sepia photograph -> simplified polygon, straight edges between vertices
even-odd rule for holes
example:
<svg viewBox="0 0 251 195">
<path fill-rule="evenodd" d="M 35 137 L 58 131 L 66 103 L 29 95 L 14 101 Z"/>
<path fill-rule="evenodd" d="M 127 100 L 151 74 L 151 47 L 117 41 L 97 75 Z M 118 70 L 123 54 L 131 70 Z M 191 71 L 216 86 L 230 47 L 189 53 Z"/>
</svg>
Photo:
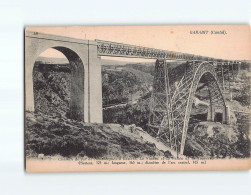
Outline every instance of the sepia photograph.
<svg viewBox="0 0 251 195">
<path fill-rule="evenodd" d="M 129 195 L 246 195 L 251 194 L 251 135 L 250 130 L 251 102 L 251 25 L 251 0 L 210 1 L 188 0 L 170 1 L 166 0 L 142 1 L 129 0 L 125 1 L 108 0 L 104 1 L 97 0 L 85 1 L 78 0 L 66 1 L 59 0 L 24 0 L 0 1 L 0 69 L 0 195 L 73 195 L 77 194 L 92 195 Z"/>
<path fill-rule="evenodd" d="M 250 135 L 249 131 L 250 109 L 250 27 L 246 25 L 194 25 L 192 26 L 86 26 L 64 27 L 26 27 L 25 32 L 25 138 L 26 170 L 31 171 L 71 171 L 75 170 L 65 168 L 63 163 L 75 163 L 76 170 L 89 170 L 88 166 L 80 165 L 90 165 L 92 171 L 99 170 L 120 170 L 119 167 L 138 170 L 189 169 L 193 170 L 206 169 L 222 169 L 221 166 L 213 165 L 214 160 L 231 163 L 236 162 L 239 169 L 250 169 Z M 49 165 L 60 163 L 55 170 Z"/>
</svg>

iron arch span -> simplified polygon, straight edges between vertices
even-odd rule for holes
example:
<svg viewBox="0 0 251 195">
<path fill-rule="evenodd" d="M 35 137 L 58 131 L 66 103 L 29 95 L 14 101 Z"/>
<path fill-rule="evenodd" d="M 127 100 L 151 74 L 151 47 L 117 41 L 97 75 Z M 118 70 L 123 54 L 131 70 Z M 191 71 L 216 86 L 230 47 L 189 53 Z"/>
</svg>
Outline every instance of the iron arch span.
<svg viewBox="0 0 251 195">
<path fill-rule="evenodd" d="M 218 83 L 214 65 L 207 62 L 190 62 L 186 64 L 184 72 L 179 81 L 169 86 L 168 77 L 168 69 L 164 62 L 161 63 L 157 61 L 155 65 L 159 66 L 155 68 L 155 81 L 150 107 L 149 127 L 159 136 L 161 140 L 169 145 L 173 149 L 179 153 L 183 154 L 187 134 L 187 130 L 196 91 L 198 87 L 200 80 L 203 79 L 203 82 L 207 85 L 209 94 L 210 102 L 207 119 L 214 122 L 215 110 L 222 112 L 222 123 L 228 123 L 228 115 L 224 97 Z M 165 85 L 160 85 L 160 83 L 165 83 Z M 172 89 L 169 91 L 166 89 Z"/>
</svg>

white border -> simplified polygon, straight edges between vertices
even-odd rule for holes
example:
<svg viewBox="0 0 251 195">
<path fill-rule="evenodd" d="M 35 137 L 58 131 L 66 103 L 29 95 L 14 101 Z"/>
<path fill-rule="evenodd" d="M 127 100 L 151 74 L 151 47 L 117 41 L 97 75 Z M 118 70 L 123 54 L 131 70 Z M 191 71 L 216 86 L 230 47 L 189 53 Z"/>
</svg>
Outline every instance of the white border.
<svg viewBox="0 0 251 195">
<path fill-rule="evenodd" d="M 24 54 L 23 35 L 25 26 L 34 25 L 123 25 L 168 24 L 249 24 L 251 16 L 251 1 L 232 0 L 224 1 L 196 1 L 192 0 L 182 1 L 166 1 L 126 0 L 122 1 L 110 0 L 97 1 L 91 0 L 87 2 L 83 0 L 75 1 L 49 0 L 37 1 L 31 0 L 22 2 L 17 0 L 12 2 L 6 1 L 0 3 L 0 99 L 0 194 L 124 194 L 246 194 L 251 194 L 251 171 L 227 172 L 140 172 L 96 173 L 70 173 L 28 174 L 24 172 L 23 153 L 23 64 Z"/>
</svg>

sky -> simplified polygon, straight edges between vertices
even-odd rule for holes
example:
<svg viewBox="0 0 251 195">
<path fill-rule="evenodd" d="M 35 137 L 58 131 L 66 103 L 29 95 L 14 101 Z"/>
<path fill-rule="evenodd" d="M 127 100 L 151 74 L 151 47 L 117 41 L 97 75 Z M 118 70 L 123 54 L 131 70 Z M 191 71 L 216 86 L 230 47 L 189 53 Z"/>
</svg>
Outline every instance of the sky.
<svg viewBox="0 0 251 195">
<path fill-rule="evenodd" d="M 193 54 L 230 60 L 250 60 L 250 26 L 246 25 L 188 25 L 180 26 L 173 25 L 171 26 L 79 26 L 57 27 L 30 27 L 26 28 L 26 31 L 32 31 L 49 34 L 71 37 L 74 38 L 91 40 L 98 39 L 129 44 L 166 50 Z M 59 51 L 47 50 L 39 56 L 48 57 L 65 57 Z M 116 60 L 135 61 L 149 61 L 149 60 L 121 58 L 116 58 Z M 223 31 L 225 34 L 213 34 L 218 31 Z M 208 33 L 201 34 L 197 34 L 203 31 Z M 110 59 L 103 56 L 103 59 Z"/>
</svg>

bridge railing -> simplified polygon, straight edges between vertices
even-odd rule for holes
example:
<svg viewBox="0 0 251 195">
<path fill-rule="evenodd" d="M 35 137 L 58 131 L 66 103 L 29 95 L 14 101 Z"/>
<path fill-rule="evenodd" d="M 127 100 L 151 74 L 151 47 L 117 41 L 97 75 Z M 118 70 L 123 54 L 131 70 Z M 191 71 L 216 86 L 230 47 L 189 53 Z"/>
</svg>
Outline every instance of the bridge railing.
<svg viewBox="0 0 251 195">
<path fill-rule="evenodd" d="M 238 63 L 238 61 L 220 59 L 204 56 L 190 54 L 172 51 L 158 49 L 139 46 L 133 45 L 114 42 L 101 40 L 96 39 L 97 44 L 98 56 L 111 56 L 116 57 L 135 58 L 156 59 L 184 60 L 199 61 L 217 62 L 226 63 Z"/>
</svg>

